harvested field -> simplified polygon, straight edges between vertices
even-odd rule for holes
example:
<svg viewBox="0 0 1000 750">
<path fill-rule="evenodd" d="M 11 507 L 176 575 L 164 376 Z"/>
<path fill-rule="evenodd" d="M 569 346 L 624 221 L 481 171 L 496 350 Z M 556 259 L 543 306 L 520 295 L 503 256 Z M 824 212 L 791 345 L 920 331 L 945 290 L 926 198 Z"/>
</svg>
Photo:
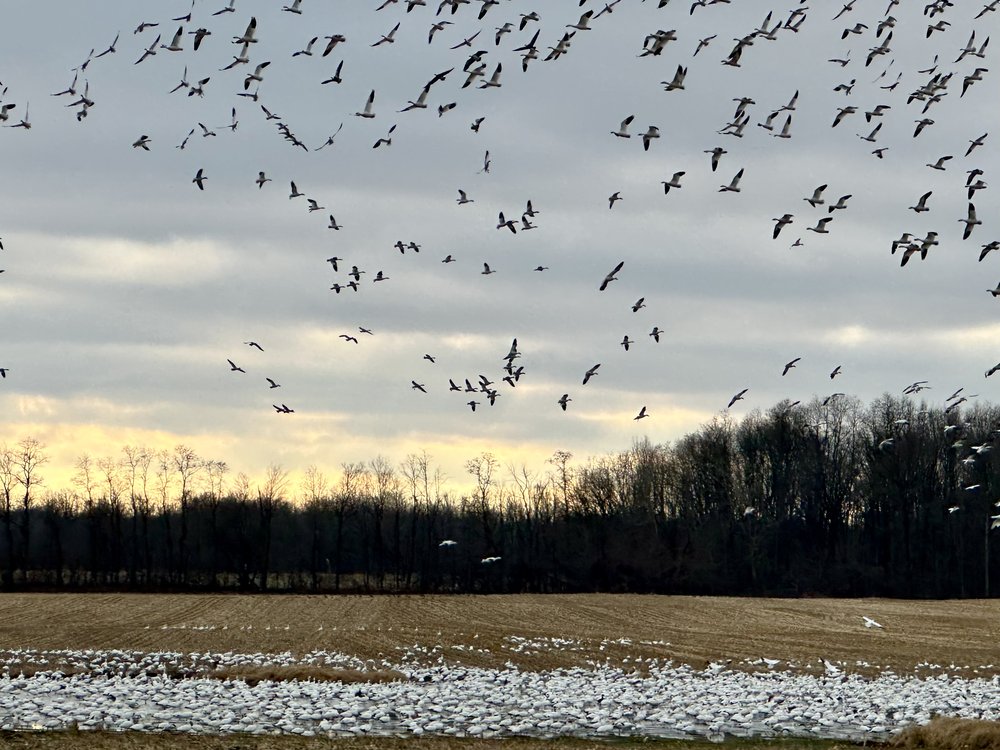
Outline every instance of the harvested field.
<svg viewBox="0 0 1000 750">
<path fill-rule="evenodd" d="M 656 657 L 703 668 L 709 661 L 731 659 L 734 667 L 763 657 L 780 660 L 776 668 L 822 672 L 822 659 L 840 662 L 849 670 L 926 674 L 929 663 L 954 676 L 989 676 L 1000 672 L 1000 601 L 932 601 L 678 597 L 621 595 L 411 596 L 400 597 L 89 594 L 10 594 L 0 597 L 0 649 L 112 649 L 191 652 L 224 651 L 306 654 L 315 650 L 336 651 L 369 660 L 397 659 L 403 650 L 442 656 L 450 663 L 497 668 L 508 662 L 534 670 Z M 885 628 L 864 628 L 862 616 L 872 617 Z"/>
</svg>

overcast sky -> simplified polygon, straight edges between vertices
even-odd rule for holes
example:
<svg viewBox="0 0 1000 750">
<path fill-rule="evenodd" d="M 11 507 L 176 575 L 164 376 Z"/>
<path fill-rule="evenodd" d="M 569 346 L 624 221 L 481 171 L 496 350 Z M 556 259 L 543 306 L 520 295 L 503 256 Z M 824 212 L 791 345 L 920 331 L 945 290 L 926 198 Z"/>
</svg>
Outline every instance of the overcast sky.
<svg viewBox="0 0 1000 750">
<path fill-rule="evenodd" d="M 999 302 L 986 292 L 1000 281 L 1000 250 L 978 263 L 980 249 L 997 236 L 995 189 L 980 190 L 972 199 L 981 222 L 963 242 L 967 170 L 982 169 L 988 184 L 997 166 L 996 133 L 966 157 L 969 142 L 989 131 L 998 111 L 993 73 L 963 90 L 963 78 L 990 66 L 991 48 L 956 62 L 974 30 L 976 50 L 997 27 L 997 15 L 970 0 L 930 18 L 915 1 L 889 9 L 896 25 L 875 36 L 888 0 L 858 0 L 836 21 L 842 3 L 811 3 L 797 32 L 782 28 L 744 48 L 737 67 L 723 64 L 741 38 L 789 19 L 789 4 L 622 1 L 575 33 L 565 55 L 543 60 L 585 10 L 597 14 L 605 3 L 500 1 L 479 20 L 480 0 L 435 15 L 436 2 L 406 11 L 406 3 L 302 1 L 300 15 L 282 11 L 282 2 L 235 1 L 235 11 L 214 15 L 226 0 L 85 3 L 41 0 L 6 10 L 0 29 L 0 101 L 15 105 L 0 132 L 0 368 L 0 441 L 36 436 L 48 445 L 52 481 L 82 453 L 114 456 L 125 443 L 169 448 L 180 442 L 256 476 L 271 462 L 296 470 L 426 451 L 456 482 L 464 482 L 462 463 L 482 451 L 539 468 L 554 450 L 571 450 L 578 459 L 624 449 L 637 437 L 671 442 L 725 409 L 733 393 L 750 388 L 731 414 L 842 391 L 867 400 L 928 379 L 932 404 L 960 387 L 996 402 L 997 382 L 983 376 L 1000 358 Z M 937 231 L 940 243 L 902 268 L 890 245 L 905 231 L 921 238 Z M 906 100 L 933 77 L 951 77 L 938 103 Z M 502 381 L 504 359 L 515 337 L 523 374 L 513 388 Z M 742 138 L 719 133 L 734 117 L 739 97 L 752 98 Z M 249 64 L 219 70 L 234 60 L 251 17 L 257 18 Z M 500 397 L 450 392 L 449 381 L 477 383 L 484 374 Z M 182 52 L 164 49 L 136 64 L 158 35 L 167 44 L 183 25 Z M 647 34 L 676 30 L 659 55 L 641 55 Z M 464 89 L 468 55 L 481 51 L 485 75 Z M 538 30 L 538 56 L 523 73 L 518 51 Z M 358 290 L 331 291 L 354 264 L 363 272 Z M 423 109 L 400 112 L 438 72 Z M 188 83 L 208 77 L 203 98 L 178 89 L 186 68 Z M 758 126 L 799 91 L 796 107 L 775 117 L 773 132 Z M 679 65 L 688 68 L 683 90 L 663 91 Z M 524 232 L 520 219 L 529 198 L 538 213 Z M 787 212 L 794 220 L 773 240 L 774 219 Z M 244 88 L 245 76 L 266 61 L 262 81 Z M 813 207 L 803 200 L 823 183 L 825 204 Z M 598 285 L 620 260 L 625 265 L 605 292 Z M 664 194 L 662 182 L 681 170 L 681 187 Z M 661 133 L 645 152 L 641 136 L 653 124 Z M 374 118 L 357 117 L 374 88 Z M 718 192 L 742 169 L 740 192 Z M 630 139 L 610 134 L 631 114 Z M 726 148 L 716 173 L 705 150 Z M 479 88 L 501 64 L 500 87 Z M 865 61 L 891 30 L 888 52 Z M 867 123 L 864 114 L 880 103 L 892 107 Z M 323 58 L 327 35 L 347 37 Z M 190 30 L 211 30 L 196 52 Z M 342 83 L 322 84 L 343 60 Z M 828 235 L 806 230 L 831 215 Z M 496 228 L 500 210 L 520 231 Z M 929 190 L 928 212 L 908 210 Z M 309 151 L 281 137 L 280 121 Z M 839 107 L 858 109 L 831 128 Z M 393 42 L 371 46 L 398 23 Z M 841 195 L 851 195 L 844 210 L 828 211 Z M 600 362 L 598 374 L 584 387 L 583 373 Z M 318 35 L 311 55 L 292 55 Z M 77 118 L 84 89 L 93 106 Z M 944 172 L 925 166 L 950 154 Z M 390 145 L 371 146 L 394 126 Z M 200 168 L 206 177 L 203 192 L 192 181 Z M 875 144 L 861 140 L 881 121 Z M 450 21 L 427 44 L 435 21 Z M 400 255 L 397 240 L 421 246 Z M 790 115 L 789 138 L 775 138 Z M 120 34 L 114 53 L 96 58 Z M 933 120 L 914 138 L 917 119 Z M 291 180 L 305 196 L 289 199 Z M 131 146 L 145 134 L 149 151 Z M 309 213 L 306 197 L 325 208 Z M 474 202 L 457 204 L 459 188 Z"/>
</svg>

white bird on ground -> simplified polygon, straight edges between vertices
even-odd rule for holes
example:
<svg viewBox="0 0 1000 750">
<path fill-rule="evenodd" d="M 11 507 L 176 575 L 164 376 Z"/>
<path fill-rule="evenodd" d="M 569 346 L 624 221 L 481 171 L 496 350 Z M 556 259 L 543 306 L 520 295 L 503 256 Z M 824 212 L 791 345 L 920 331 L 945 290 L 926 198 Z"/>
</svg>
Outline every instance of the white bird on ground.
<svg viewBox="0 0 1000 750">
<path fill-rule="evenodd" d="M 882 630 L 883 626 L 871 618 L 866 616 L 862 616 L 866 628 L 878 628 Z"/>
</svg>

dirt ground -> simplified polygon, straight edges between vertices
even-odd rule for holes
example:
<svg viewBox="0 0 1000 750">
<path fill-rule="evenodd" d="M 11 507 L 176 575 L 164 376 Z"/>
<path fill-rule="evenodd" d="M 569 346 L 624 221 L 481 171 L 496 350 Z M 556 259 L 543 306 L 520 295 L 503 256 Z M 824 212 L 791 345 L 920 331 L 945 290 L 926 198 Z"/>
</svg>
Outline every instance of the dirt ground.
<svg viewBox="0 0 1000 750">
<path fill-rule="evenodd" d="M 992 676 L 1000 671 L 1000 600 L 912 601 L 872 599 L 772 599 L 611 595 L 418 596 L 279 596 L 97 594 L 8 594 L 0 596 L 0 651 L 20 648 L 270 652 L 290 651 L 300 655 L 319 649 L 342 652 L 368 659 L 398 661 L 405 648 L 434 648 L 451 663 L 496 667 L 510 661 L 528 670 L 567 667 L 608 660 L 620 664 L 642 657 L 668 658 L 700 668 L 713 660 L 732 659 L 734 668 L 747 659 L 780 659 L 779 667 L 822 671 L 822 659 L 872 665 L 849 668 L 864 672 L 891 668 L 897 672 Z M 884 628 L 864 628 L 863 615 L 878 621 Z M 919 665 L 929 661 L 942 667 L 932 672 Z"/>
</svg>

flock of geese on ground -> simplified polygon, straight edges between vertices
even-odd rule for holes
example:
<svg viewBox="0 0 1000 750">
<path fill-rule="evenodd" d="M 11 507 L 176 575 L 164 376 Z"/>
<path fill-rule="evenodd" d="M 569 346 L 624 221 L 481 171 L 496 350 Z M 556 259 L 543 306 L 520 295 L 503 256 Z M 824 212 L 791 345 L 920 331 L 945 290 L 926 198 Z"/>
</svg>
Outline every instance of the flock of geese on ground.
<svg viewBox="0 0 1000 750">
<path fill-rule="evenodd" d="M 700 38 L 684 38 L 674 29 L 656 29 L 637 41 L 635 56 L 653 61 L 686 46 L 694 51 L 661 85 L 669 97 L 686 90 L 690 66 L 715 64 L 737 69 L 761 47 L 799 33 L 807 23 L 826 24 L 832 38 L 868 48 L 855 60 L 848 50 L 828 62 L 844 72 L 844 81 L 832 89 L 845 102 L 830 113 L 834 130 L 858 123 L 857 136 L 875 159 L 885 159 L 893 146 L 878 140 L 886 118 L 914 118 L 913 140 L 935 127 L 934 113 L 943 101 L 963 100 L 985 76 L 989 36 L 983 32 L 1000 1 L 993 0 L 971 15 L 969 5 L 945 0 L 932 0 L 923 7 L 929 64 L 915 71 L 894 68 L 893 38 L 900 30 L 901 0 L 889 0 L 882 16 L 875 15 L 874 0 L 847 0 L 827 18 L 800 2 L 782 18 L 768 10 L 759 27 L 746 29 L 714 62 L 706 58 L 724 41 L 717 32 Z M 359 46 L 375 48 L 396 43 L 398 34 L 426 34 L 427 45 L 448 45 L 456 64 L 431 76 L 416 95 L 393 113 L 431 109 L 440 118 L 465 105 L 466 89 L 499 90 L 513 73 L 494 57 L 502 51 L 520 56 L 520 74 L 569 54 L 581 37 L 599 35 L 604 17 L 615 12 L 635 12 L 637 3 L 580 1 L 571 23 L 543 24 L 542 16 L 557 15 L 555 7 L 515 15 L 508 12 L 509 0 L 442 0 L 435 10 L 426 0 L 385 0 L 372 5 L 375 12 L 394 13 L 384 33 L 371 40 L 348 39 L 343 33 L 313 34 L 290 58 L 324 58 Z M 180 81 L 169 93 L 204 98 L 225 85 L 218 74 L 188 76 L 201 49 L 232 47 L 231 59 L 218 73 L 239 69 L 235 95 L 274 125 L 289 146 L 308 152 L 334 148 L 344 122 L 317 144 L 309 146 L 282 117 L 267 106 L 266 81 L 272 60 L 259 60 L 254 49 L 268 30 L 254 15 L 238 23 L 243 32 L 227 40 L 215 19 L 243 12 L 233 0 L 217 8 L 207 8 L 208 0 L 193 0 L 186 14 L 138 23 L 131 36 L 140 41 L 133 65 L 148 65 L 180 52 L 186 61 Z M 794 138 L 800 91 L 796 91 L 755 119 L 753 97 L 737 97 L 732 117 L 718 127 L 716 142 L 705 149 L 707 169 L 714 173 L 739 158 L 738 145 L 753 133 L 765 133 L 780 142 Z M 840 215 L 849 212 L 852 193 L 834 193 L 836 200 L 827 197 L 828 184 L 820 184 L 801 197 L 807 208 L 794 207 L 774 218 L 773 239 L 799 225 L 818 235 L 830 234 Z M 473 411 L 502 397 L 496 380 L 515 389 L 525 371 L 515 338 L 497 373 L 448 378 L 448 390 L 471 396 L 466 405 Z M 941 173 L 962 164 L 966 173 L 967 211 L 956 221 L 963 225 L 961 240 L 968 240 L 983 223 L 972 200 L 988 186 L 972 158 L 987 143 L 988 132 L 970 138 L 964 152 L 940 154 L 926 164 L 929 169 Z M 80 123 L 98 103 L 90 88 L 91 66 L 119 52 L 120 32 L 105 49 L 93 48 L 73 70 L 70 85 L 50 96 L 64 97 Z M 355 295 L 366 286 L 391 280 L 385 271 L 365 269 L 335 254 L 325 260 L 337 276 L 329 289 L 337 295 Z M 301 191 L 293 179 L 273 178 L 260 169 L 248 187 L 276 191 L 287 179 L 289 200 L 300 200 L 310 213 L 328 216 L 327 229 L 339 232 L 344 226 L 320 200 Z M 923 261 L 947 232 L 909 227 L 891 244 L 891 254 L 899 253 L 903 267 L 916 255 Z M 731 0 L 696 0 L 685 8 L 680 0 L 656 0 L 664 26 L 681 14 L 705 16 L 705 30 L 712 31 L 719 11 Z M 535 229 L 539 211 L 526 196 L 522 212 L 498 211 L 495 230 L 515 235 Z M 662 133 L 656 123 L 631 133 L 637 114 L 626 115 L 609 134 L 619 141 L 640 140 L 644 152 L 654 152 Z M 29 131 L 29 102 L 6 102 L 7 87 L 0 83 L 0 124 Z M 230 123 L 216 128 L 197 121 L 175 147 L 183 152 L 192 138 L 211 139 L 226 131 L 236 134 L 239 124 L 237 107 L 227 105 Z M 954 24 L 969 24 L 967 44 L 955 50 L 935 47 L 935 37 Z M 373 87 L 352 116 L 368 122 L 384 114 L 389 108 Z M 720 194 L 739 194 L 746 167 L 737 163 L 717 187 Z M 642 342 L 658 343 L 665 330 L 654 325 L 640 340 L 625 335 L 619 345 L 626 351 Z M 617 262 L 594 289 L 603 292 L 629 270 L 626 258 Z M 309 34 L 309 0 L 294 0 L 280 10 L 302 18 L 303 28 Z M 916 197 L 910 209 L 919 217 L 932 211 L 936 187 Z M 665 196 L 682 189 L 686 168 L 661 181 Z M 869 78 L 876 70 L 868 104 L 857 103 L 858 77 Z M 211 188 L 212 173 L 200 166 L 190 181 L 200 192 Z M 147 152 L 157 147 L 159 138 L 141 133 L 131 145 L 134 150 Z M 419 254 L 422 246 L 409 238 L 394 243 L 400 255 Z M 398 126 L 393 122 L 370 148 L 388 149 Z M 357 333 L 340 334 L 344 344 L 357 345 L 374 331 L 361 326 Z M 342 84 L 347 56 L 319 86 Z M 456 188 L 458 208 L 476 202 L 464 185 Z M 582 374 L 582 387 L 598 375 L 602 363 L 593 364 Z M 493 158 L 486 148 L 477 174 L 489 175 Z M 618 189 L 607 198 L 609 211 L 629 197 Z M 1000 240 L 982 244 L 979 261 L 1000 247 Z M 552 401 L 565 411 L 573 399 L 568 391 Z M 468 127 L 478 135 L 487 117 L 477 114 Z M 432 386 L 413 377 L 410 388 L 425 394 Z M 749 386 L 733 394 L 726 409 L 747 397 Z M 786 376 L 802 359 L 798 356 L 785 364 L 780 375 Z M 630 308 L 635 315 L 648 306 L 642 296 Z M 458 81 L 437 105 L 428 100 Z M 286 403 L 273 403 L 276 413 L 295 413 Z M 483 261 L 481 275 L 490 276 L 499 270 Z M 639 421 L 652 415 L 643 405 L 633 419 Z M 245 374 L 246 370 L 229 358 L 230 371 Z M 282 386 L 269 376 L 264 378 L 271 391 Z M 831 380 L 843 372 L 839 364 L 828 374 Z M 249 348 L 265 351 L 256 341 L 246 341 Z M 439 262 L 451 264 L 457 259 L 450 253 Z M 433 365 L 437 357 L 427 352 L 422 358 Z M 458 28 L 479 27 L 467 37 Z M 804 246 L 803 234 L 790 247 Z M 988 293 L 1000 297 L 1000 284 Z M 540 41 L 543 30 L 551 45 Z M 844 394 L 833 393 L 824 404 Z"/>
</svg>

